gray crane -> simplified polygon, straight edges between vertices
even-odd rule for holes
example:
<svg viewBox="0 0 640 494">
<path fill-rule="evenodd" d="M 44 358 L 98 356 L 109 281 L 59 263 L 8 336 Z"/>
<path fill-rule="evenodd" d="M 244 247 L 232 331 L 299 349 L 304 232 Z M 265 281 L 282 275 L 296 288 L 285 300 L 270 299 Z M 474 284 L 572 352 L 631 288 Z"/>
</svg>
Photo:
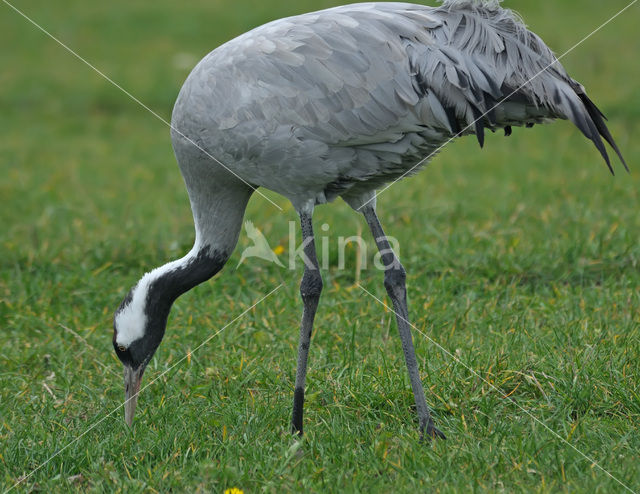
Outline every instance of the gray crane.
<svg viewBox="0 0 640 494">
<path fill-rule="evenodd" d="M 418 171 L 449 139 L 474 133 L 482 148 L 485 130 L 503 129 L 508 136 L 514 127 L 568 118 L 593 142 L 613 174 L 603 139 L 612 147 L 627 168 L 599 110 L 587 96 L 583 86 L 569 76 L 548 47 L 511 11 L 500 7 L 497 1 L 447 0 L 437 7 L 398 3 L 366 3 L 343 6 L 271 22 L 231 40 L 205 56 L 190 73 L 179 94 L 172 115 L 172 143 L 189 195 L 196 231 L 194 246 L 186 256 L 146 273 L 128 293 L 114 315 L 113 346 L 125 370 L 125 421 L 131 426 L 143 371 L 161 343 L 172 304 L 180 295 L 215 275 L 225 265 L 236 245 L 246 206 L 256 188 L 267 188 L 289 198 L 299 215 L 306 259 L 300 289 L 303 305 L 292 415 L 292 432 L 302 434 L 305 380 L 312 327 L 323 285 L 315 250 L 312 217 L 314 206 L 340 197 L 364 215 L 383 258 L 385 287 L 393 305 L 417 410 L 421 437 L 445 437 L 435 426 L 424 395 L 410 331 L 404 269 L 391 248 L 376 214 L 376 189 Z"/>
</svg>

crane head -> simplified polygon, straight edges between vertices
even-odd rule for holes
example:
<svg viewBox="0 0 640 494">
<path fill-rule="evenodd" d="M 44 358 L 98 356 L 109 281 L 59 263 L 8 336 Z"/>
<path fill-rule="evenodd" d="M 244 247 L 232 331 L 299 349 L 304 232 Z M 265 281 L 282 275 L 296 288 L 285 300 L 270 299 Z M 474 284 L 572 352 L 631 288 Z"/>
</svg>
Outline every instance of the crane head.
<svg viewBox="0 0 640 494">
<path fill-rule="evenodd" d="M 124 368 L 125 405 L 125 420 L 128 425 L 132 425 L 142 378 L 147 365 L 153 356 L 161 342 L 165 331 L 168 313 L 153 311 L 147 302 L 147 289 L 139 283 L 128 293 L 115 313 L 114 322 L 113 347 Z"/>
</svg>

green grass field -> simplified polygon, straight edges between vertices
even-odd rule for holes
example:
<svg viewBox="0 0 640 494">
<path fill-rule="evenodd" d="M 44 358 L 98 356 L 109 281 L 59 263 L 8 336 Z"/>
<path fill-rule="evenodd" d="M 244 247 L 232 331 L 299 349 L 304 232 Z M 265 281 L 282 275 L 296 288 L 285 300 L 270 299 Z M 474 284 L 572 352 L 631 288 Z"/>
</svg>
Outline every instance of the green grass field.
<svg viewBox="0 0 640 494">
<path fill-rule="evenodd" d="M 112 313 L 130 286 L 147 270 L 184 254 L 193 244 L 193 226 L 186 193 L 172 151 L 167 127 L 20 16 L 0 2 L 0 198 L 0 489 L 24 492 L 220 492 L 233 487 L 249 492 L 620 492 L 640 490 L 640 195 L 640 148 L 635 137 L 640 130 L 638 4 L 563 58 L 563 63 L 609 117 L 610 127 L 633 171 L 610 176 L 593 146 L 567 122 L 489 136 L 482 153 L 472 137 L 455 142 L 418 176 L 395 185 L 379 197 L 379 213 L 388 233 L 399 239 L 401 256 L 408 273 L 410 311 L 419 333 L 413 333 L 427 398 L 448 441 L 419 444 L 411 392 L 392 313 L 355 285 L 355 249 L 348 250 L 347 270 L 337 270 L 336 238 L 367 229 L 362 219 L 341 202 L 316 208 L 315 224 L 329 223 L 330 261 L 311 349 L 303 439 L 297 442 L 289 433 L 299 318 L 298 273 L 253 258 L 236 269 L 241 250 L 251 244 L 244 234 L 224 272 L 176 302 L 163 344 L 145 372 L 145 385 L 177 364 L 142 393 L 132 431 L 124 424 L 122 370 L 112 348 Z M 16 6 L 167 120 L 179 88 L 195 62 L 222 42 L 268 20 L 337 4 L 329 1 L 275 1 L 111 2 L 15 2 Z M 507 1 L 503 5 L 516 9 L 558 54 L 567 50 L 627 4 L 626 0 Z M 289 221 L 297 218 L 286 199 L 267 193 L 285 212 L 255 194 L 245 215 L 287 256 Z M 361 272 L 361 286 L 386 301 L 381 272 L 368 269 Z M 240 314 L 281 283 L 279 291 L 235 321 Z M 227 328 L 197 351 L 191 352 L 226 324 Z"/>
</svg>

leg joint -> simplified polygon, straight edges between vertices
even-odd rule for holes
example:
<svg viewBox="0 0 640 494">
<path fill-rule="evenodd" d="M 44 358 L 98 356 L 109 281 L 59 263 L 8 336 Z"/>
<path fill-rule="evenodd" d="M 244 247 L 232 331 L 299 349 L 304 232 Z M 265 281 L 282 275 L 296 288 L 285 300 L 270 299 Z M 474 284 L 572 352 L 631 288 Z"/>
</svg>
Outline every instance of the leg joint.
<svg viewBox="0 0 640 494">
<path fill-rule="evenodd" d="M 303 298 L 319 298 L 323 287 L 323 282 L 318 268 L 314 269 L 305 269 L 303 277 L 300 286 L 300 293 Z"/>
<path fill-rule="evenodd" d="M 406 273 L 403 267 L 397 259 L 394 259 L 393 264 L 385 271 L 384 284 L 387 291 L 394 291 L 398 289 L 404 289 L 406 284 Z"/>
</svg>

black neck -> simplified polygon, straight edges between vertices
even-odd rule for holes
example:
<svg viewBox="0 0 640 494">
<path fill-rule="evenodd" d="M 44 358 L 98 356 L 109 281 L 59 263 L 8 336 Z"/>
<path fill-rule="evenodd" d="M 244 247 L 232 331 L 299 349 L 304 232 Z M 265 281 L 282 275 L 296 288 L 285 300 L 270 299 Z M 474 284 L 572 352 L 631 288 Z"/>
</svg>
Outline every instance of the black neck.
<svg viewBox="0 0 640 494">
<path fill-rule="evenodd" d="M 149 289 L 146 310 L 148 316 L 166 320 L 173 302 L 181 295 L 212 277 L 221 270 L 230 255 L 207 247 L 200 250 L 196 253 L 185 257 L 182 263 L 163 274 L 150 284 Z"/>
</svg>

